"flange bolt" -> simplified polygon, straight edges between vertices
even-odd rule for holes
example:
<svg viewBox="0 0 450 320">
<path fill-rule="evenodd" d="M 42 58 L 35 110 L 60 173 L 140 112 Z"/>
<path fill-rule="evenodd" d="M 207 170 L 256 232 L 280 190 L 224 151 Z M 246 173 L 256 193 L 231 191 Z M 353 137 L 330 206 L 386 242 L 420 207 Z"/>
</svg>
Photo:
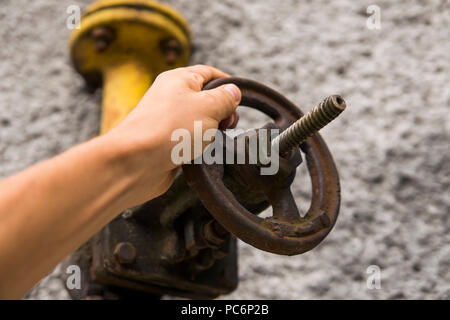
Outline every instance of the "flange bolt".
<svg viewBox="0 0 450 320">
<path fill-rule="evenodd" d="M 93 38 L 95 47 L 98 52 L 102 52 L 106 50 L 110 44 L 115 38 L 115 35 L 113 30 L 107 27 L 97 27 L 93 29 L 91 33 L 91 37 Z"/>
<path fill-rule="evenodd" d="M 114 255 L 116 259 L 120 264 L 125 265 L 129 265 L 134 263 L 136 259 L 136 249 L 131 243 L 127 242 L 121 242 L 116 245 L 116 246 L 114 250 Z"/>
</svg>

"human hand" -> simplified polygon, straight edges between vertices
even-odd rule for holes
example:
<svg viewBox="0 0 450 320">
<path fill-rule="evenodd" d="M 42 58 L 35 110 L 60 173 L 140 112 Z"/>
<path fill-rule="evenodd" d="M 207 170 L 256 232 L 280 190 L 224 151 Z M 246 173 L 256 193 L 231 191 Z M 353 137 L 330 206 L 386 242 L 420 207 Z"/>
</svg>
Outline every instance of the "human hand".
<svg viewBox="0 0 450 320">
<path fill-rule="evenodd" d="M 235 111 L 241 99 L 241 92 L 235 85 L 229 84 L 210 90 L 201 91 L 203 86 L 211 80 L 230 76 L 217 69 L 208 66 L 198 65 L 190 67 L 174 69 L 160 74 L 135 109 L 115 128 L 105 135 L 106 139 L 119 150 L 120 159 L 130 183 L 130 190 L 126 193 L 129 198 L 130 206 L 140 204 L 163 193 L 170 187 L 179 168 L 171 159 L 171 151 L 176 143 L 170 140 L 175 129 L 187 129 L 193 138 L 194 126 L 194 121 L 202 121 L 202 133 L 209 129 L 223 129 L 235 127 L 239 117 Z"/>
</svg>

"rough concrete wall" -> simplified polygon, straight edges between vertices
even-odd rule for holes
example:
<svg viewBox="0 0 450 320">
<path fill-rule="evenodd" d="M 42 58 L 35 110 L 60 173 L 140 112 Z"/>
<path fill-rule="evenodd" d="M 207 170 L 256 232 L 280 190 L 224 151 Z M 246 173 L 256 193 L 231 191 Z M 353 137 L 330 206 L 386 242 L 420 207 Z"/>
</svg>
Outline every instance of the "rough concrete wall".
<svg viewBox="0 0 450 320">
<path fill-rule="evenodd" d="M 212 64 L 233 74 L 258 80 L 279 90 L 306 111 L 326 96 L 335 93 L 342 93 L 349 106 L 341 118 L 323 130 L 323 136 L 332 152 L 340 172 L 342 188 L 342 202 L 340 218 L 330 236 L 317 249 L 300 256 L 280 258 L 240 243 L 240 284 L 238 289 L 226 298 L 240 299 L 253 298 L 261 299 L 358 298 L 362 299 L 407 298 L 450 298 L 450 200 L 449 196 L 450 176 L 450 88 L 450 3 L 446 1 L 375 1 L 239 0 L 206 1 L 170 0 L 171 4 L 181 11 L 191 24 L 196 48 L 192 63 Z M 68 62 L 67 41 L 70 31 L 65 28 L 66 9 L 69 4 L 87 5 L 90 0 L 62 1 L 0 0 L 0 177 L 4 177 L 60 152 L 95 135 L 98 129 L 100 94 L 91 95 L 83 91 L 83 83 Z M 29 298 L 67 298 L 57 270 L 29 294 Z M 301 170 L 295 186 L 297 201 L 303 210 L 308 209 L 309 189 L 305 170 Z M 374 3 L 381 7 L 381 31 L 371 31 L 366 28 L 366 7 Z M 366 286 L 366 267 L 374 264 L 381 267 L 381 290 L 369 290 Z M 241 123 L 242 127 L 251 126 L 258 115 L 246 112 Z"/>
</svg>

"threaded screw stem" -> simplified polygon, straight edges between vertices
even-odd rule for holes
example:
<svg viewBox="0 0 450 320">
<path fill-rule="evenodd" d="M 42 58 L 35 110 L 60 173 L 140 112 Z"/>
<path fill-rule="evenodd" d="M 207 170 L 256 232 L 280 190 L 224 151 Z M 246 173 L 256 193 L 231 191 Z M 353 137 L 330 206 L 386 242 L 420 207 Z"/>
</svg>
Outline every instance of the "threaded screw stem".
<svg viewBox="0 0 450 320">
<path fill-rule="evenodd" d="M 334 119 L 346 108 L 346 104 L 343 98 L 338 95 L 334 95 L 327 98 L 314 108 L 306 115 L 302 117 L 284 131 L 272 141 L 272 144 L 278 144 L 280 156 L 284 156 L 302 143 L 310 136 L 318 131 Z"/>
</svg>

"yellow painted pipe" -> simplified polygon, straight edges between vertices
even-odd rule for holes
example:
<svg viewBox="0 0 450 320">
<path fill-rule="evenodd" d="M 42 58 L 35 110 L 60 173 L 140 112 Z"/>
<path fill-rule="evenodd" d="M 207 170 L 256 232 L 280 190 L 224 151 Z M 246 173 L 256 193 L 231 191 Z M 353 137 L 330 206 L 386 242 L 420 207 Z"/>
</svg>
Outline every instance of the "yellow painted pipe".
<svg viewBox="0 0 450 320">
<path fill-rule="evenodd" d="M 151 71 L 145 66 L 141 65 L 136 61 L 128 61 L 121 64 L 106 69 L 103 76 L 103 97 L 102 110 L 101 133 L 105 133 L 118 124 L 138 103 L 153 82 L 153 77 Z"/>
<path fill-rule="evenodd" d="M 188 65 L 191 49 L 191 44 L 189 26 L 182 16 L 170 7 L 150 0 L 101 0 L 96 2 L 84 12 L 81 20 L 80 29 L 75 29 L 71 36 L 70 43 L 71 57 L 75 68 L 85 79 L 89 85 L 96 87 L 103 86 L 103 93 L 101 133 L 105 133 L 119 123 L 137 104 L 159 73 L 174 68 Z"/>
</svg>

